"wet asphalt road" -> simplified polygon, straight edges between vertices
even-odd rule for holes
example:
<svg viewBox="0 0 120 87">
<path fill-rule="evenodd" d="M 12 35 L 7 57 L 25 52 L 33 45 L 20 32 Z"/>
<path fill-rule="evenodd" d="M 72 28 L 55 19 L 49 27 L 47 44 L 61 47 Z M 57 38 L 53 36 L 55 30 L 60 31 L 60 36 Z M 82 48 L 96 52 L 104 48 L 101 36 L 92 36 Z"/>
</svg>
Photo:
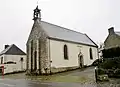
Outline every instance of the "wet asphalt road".
<svg viewBox="0 0 120 87">
<path fill-rule="evenodd" d="M 24 80 L 20 79 L 22 80 L 18 79 L 20 80 L 5 79 L 1 79 L 0 82 L 0 87 L 97 87 L 97 85 L 93 84 L 85 84 L 75 83 L 71 83 L 57 82 L 52 82 L 46 83 L 48 82 L 41 83 L 36 81 Z"/>
<path fill-rule="evenodd" d="M 43 81 L 42 78 L 45 78 L 46 77 L 34 77 L 37 79 L 33 79 L 33 77 L 29 77 L 32 79 L 26 79 L 24 74 L 16 74 L 12 75 L 4 76 L 4 78 L 0 77 L 0 87 L 120 87 L 120 79 L 112 79 L 108 82 L 97 83 L 95 82 L 94 73 L 94 67 L 90 68 L 92 67 L 88 68 L 84 70 L 80 71 L 82 70 L 77 70 L 70 72 L 68 72 L 64 73 L 51 76 L 48 76 L 48 78 L 53 78 L 55 79 Z M 38 78 L 41 78 L 41 79 L 42 80 L 38 80 Z M 68 81 L 70 79 L 75 79 L 71 81 L 72 80 Z M 69 78 L 65 80 L 64 80 L 65 78 Z M 80 77 L 78 78 L 76 79 L 76 77 Z M 76 80 L 80 80 L 78 81 L 74 81 Z M 61 78 L 62 75 L 62 80 Z M 58 79 L 57 81 L 55 80 Z"/>
<path fill-rule="evenodd" d="M 36 81 L 24 80 L 20 79 L 22 80 L 18 79 L 20 80 L 6 79 L 1 79 L 0 82 L 0 87 L 2 87 L 95 87 L 91 84 L 88 85 L 88 84 L 85 86 L 85 84 L 73 83 L 64 83 L 62 82 L 63 83 L 57 82 L 52 82 L 46 83 L 48 82 L 41 83 Z"/>
<path fill-rule="evenodd" d="M 88 83 L 83 83 L 85 84 L 77 83 L 71 83 L 57 82 L 46 82 L 42 83 L 44 82 L 34 81 L 19 79 L 20 80 L 16 79 L 18 80 L 8 79 L 1 79 L 0 82 L 0 87 L 120 87 L 120 84 L 116 84 L 112 83 L 114 84 L 110 83 L 99 83 L 101 84 L 91 83 L 92 84 Z"/>
</svg>

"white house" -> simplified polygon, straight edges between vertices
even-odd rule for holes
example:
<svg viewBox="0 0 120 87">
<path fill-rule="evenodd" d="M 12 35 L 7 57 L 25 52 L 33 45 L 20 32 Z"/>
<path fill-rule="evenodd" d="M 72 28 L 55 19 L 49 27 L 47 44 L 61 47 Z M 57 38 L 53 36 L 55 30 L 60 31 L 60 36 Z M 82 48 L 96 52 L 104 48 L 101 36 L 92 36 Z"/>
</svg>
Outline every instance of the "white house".
<svg viewBox="0 0 120 87">
<path fill-rule="evenodd" d="M 34 11 L 34 19 L 33 17 L 34 23 L 30 34 L 26 45 L 27 47 L 27 73 L 30 74 L 34 73 L 41 74 L 50 73 L 54 73 L 63 71 L 71 69 L 81 68 L 85 65 L 88 66 L 92 64 L 94 60 L 96 60 L 98 57 L 98 46 L 85 34 L 75 31 L 59 26 L 52 24 L 47 22 L 41 21 L 41 18 L 40 9 L 38 9 L 38 5 L 37 7 Z"/>
<path fill-rule="evenodd" d="M 12 45 L 8 46 L 10 45 L 5 45 L 5 49 L 0 53 L 0 66 L 4 66 L 4 74 L 15 72 L 24 71 L 26 70 L 26 53 L 25 53 L 15 45 L 13 43 Z"/>
</svg>

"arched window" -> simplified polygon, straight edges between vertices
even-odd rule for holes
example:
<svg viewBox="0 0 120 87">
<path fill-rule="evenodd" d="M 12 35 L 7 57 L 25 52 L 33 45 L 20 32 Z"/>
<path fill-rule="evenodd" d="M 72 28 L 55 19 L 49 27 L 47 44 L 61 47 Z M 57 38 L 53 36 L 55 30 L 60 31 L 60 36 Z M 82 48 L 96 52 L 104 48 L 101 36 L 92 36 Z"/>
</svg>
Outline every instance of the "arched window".
<svg viewBox="0 0 120 87">
<path fill-rule="evenodd" d="M 67 45 L 64 45 L 64 59 L 68 60 L 68 50 Z"/>
<path fill-rule="evenodd" d="M 90 54 L 90 58 L 92 61 L 93 57 L 92 52 L 92 48 L 89 49 Z"/>
</svg>

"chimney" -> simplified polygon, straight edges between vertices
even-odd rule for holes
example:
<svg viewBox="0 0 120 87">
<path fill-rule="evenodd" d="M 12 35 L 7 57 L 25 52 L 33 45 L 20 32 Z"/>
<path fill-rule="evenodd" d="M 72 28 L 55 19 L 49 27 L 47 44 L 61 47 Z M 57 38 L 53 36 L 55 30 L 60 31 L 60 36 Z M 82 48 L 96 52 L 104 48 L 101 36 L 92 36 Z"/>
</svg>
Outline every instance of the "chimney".
<svg viewBox="0 0 120 87">
<path fill-rule="evenodd" d="M 5 50 L 8 46 L 9 48 L 9 45 L 5 45 Z"/>
<path fill-rule="evenodd" d="M 114 34 L 114 27 L 112 27 L 108 29 L 109 34 Z"/>
</svg>

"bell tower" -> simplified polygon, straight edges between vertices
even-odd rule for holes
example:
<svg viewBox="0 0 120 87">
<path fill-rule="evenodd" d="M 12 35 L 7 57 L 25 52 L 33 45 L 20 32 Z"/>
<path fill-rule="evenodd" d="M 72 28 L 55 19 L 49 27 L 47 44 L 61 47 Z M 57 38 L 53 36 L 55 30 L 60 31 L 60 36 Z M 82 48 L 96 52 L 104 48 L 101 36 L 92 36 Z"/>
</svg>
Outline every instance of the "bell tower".
<svg viewBox="0 0 120 87">
<path fill-rule="evenodd" d="M 38 8 L 38 4 L 35 10 L 34 8 L 33 21 L 34 19 L 34 21 L 38 19 L 41 19 L 41 12 L 39 11 L 42 11 Z"/>
</svg>

